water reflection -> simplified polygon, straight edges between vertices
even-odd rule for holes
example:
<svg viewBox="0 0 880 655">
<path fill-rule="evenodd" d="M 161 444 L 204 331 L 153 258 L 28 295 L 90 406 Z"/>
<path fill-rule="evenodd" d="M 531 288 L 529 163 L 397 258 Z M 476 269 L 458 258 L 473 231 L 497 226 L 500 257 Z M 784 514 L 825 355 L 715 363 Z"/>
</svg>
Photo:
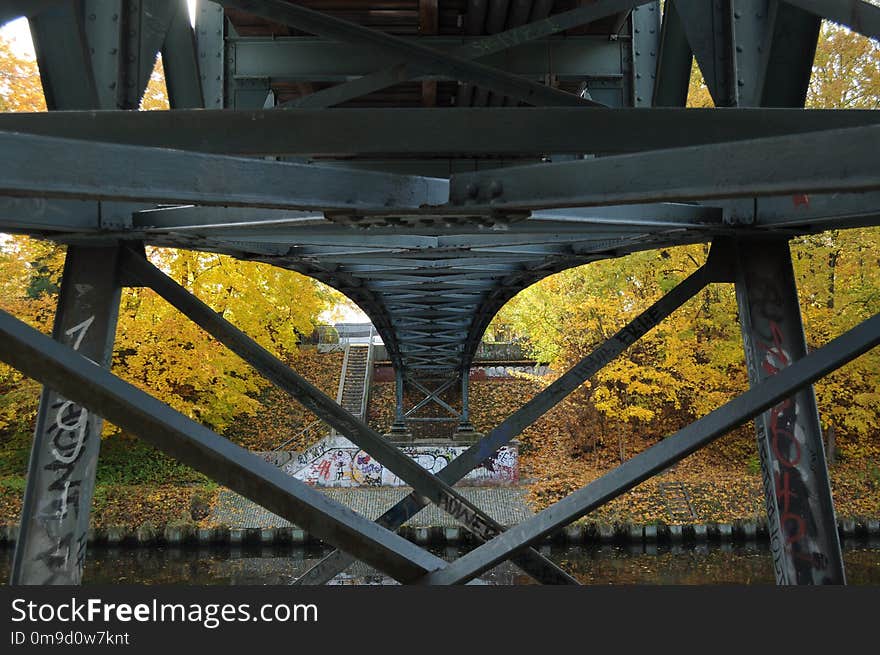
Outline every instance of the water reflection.
<svg viewBox="0 0 880 655">
<path fill-rule="evenodd" d="M 540 550 L 586 584 L 774 584 L 767 544 L 715 544 L 691 545 L 585 546 L 542 546 Z M 89 552 L 83 584 L 123 583 L 132 584 L 287 585 L 329 551 L 319 547 L 186 549 L 165 547 L 136 549 L 93 548 Z M 847 542 L 843 546 L 849 584 L 880 584 L 880 540 Z M 395 584 L 393 580 L 359 562 L 334 580 L 334 584 Z M 505 563 L 481 576 L 481 583 L 497 585 L 529 584 L 533 581 L 510 563 Z M 12 557 L 12 549 L 2 549 L 0 553 L 0 580 L 8 581 Z M 463 553 L 459 548 L 448 547 L 433 550 L 439 556 L 451 561 Z"/>
</svg>

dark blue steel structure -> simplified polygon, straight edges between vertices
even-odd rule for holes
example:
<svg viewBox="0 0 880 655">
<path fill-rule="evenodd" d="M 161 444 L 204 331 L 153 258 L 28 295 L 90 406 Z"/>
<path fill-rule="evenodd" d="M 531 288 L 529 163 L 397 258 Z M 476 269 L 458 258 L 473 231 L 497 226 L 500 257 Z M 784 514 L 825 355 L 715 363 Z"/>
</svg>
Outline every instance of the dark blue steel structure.
<svg viewBox="0 0 880 655">
<path fill-rule="evenodd" d="M 880 112 L 803 110 L 822 17 L 839 22 L 873 39 L 880 38 L 880 8 L 858 0 L 665 0 L 506 0 L 229 0 L 197 2 L 194 28 L 184 0 L 45 0 L 0 3 L 0 20 L 29 16 L 49 113 L 0 115 L 0 143 L 9 165 L 0 174 L 0 228 L 69 244 L 53 343 L 6 314 L 0 315 L 0 358 L 48 386 L 41 403 L 12 581 L 25 584 L 79 583 L 103 416 L 341 548 L 301 578 L 300 583 L 323 583 L 358 557 L 404 582 L 460 584 L 508 557 L 541 582 L 577 584 L 571 576 L 530 547 L 534 543 L 747 420 L 756 419 L 776 577 L 784 585 L 845 582 L 812 382 L 880 342 L 876 316 L 815 353 L 806 354 L 787 242 L 793 235 L 877 223 L 880 215 Z M 152 266 L 143 258 L 143 244 L 217 252 L 296 270 L 342 290 L 370 316 L 398 373 L 398 429 L 403 430 L 402 388 L 406 383 L 425 392 L 461 384 L 461 429 L 467 430 L 467 373 L 482 335 L 495 313 L 516 293 L 551 273 L 606 258 L 673 245 L 710 242 L 713 253 L 702 268 L 434 477 Z M 451 486 L 692 296 L 710 283 L 735 283 L 752 390 L 545 511 L 507 532 Z M 120 286 L 149 286 L 281 387 L 412 485 L 415 493 L 372 524 L 129 386 L 95 363 L 108 364 Z M 428 502 L 438 504 L 485 544 L 448 566 L 393 533 Z M 140 113 L 137 109 L 158 52 L 162 52 L 172 111 Z M 684 110 L 693 57 L 702 69 L 717 109 Z"/>
</svg>

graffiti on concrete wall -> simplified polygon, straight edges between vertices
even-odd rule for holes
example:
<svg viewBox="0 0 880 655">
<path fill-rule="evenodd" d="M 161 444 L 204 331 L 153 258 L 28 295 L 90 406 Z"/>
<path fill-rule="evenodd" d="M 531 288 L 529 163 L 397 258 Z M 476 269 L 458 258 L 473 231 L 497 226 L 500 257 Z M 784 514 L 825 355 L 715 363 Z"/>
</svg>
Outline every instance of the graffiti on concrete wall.
<svg viewBox="0 0 880 655">
<path fill-rule="evenodd" d="M 399 486 L 407 484 L 370 455 L 344 439 L 327 439 L 289 460 L 282 468 L 292 476 L 311 485 L 321 487 Z M 518 452 L 516 446 L 505 446 L 464 478 L 461 484 L 478 485 L 500 485 L 516 483 L 518 479 Z M 425 445 L 405 447 L 401 449 L 425 469 L 435 474 L 466 449 L 466 445 L 435 446 Z"/>
<path fill-rule="evenodd" d="M 470 378 L 475 379 L 503 378 L 514 377 L 519 373 L 536 376 L 547 376 L 552 374 L 550 367 L 546 365 L 510 365 L 498 364 L 500 365 L 480 366 L 471 367 Z"/>
</svg>

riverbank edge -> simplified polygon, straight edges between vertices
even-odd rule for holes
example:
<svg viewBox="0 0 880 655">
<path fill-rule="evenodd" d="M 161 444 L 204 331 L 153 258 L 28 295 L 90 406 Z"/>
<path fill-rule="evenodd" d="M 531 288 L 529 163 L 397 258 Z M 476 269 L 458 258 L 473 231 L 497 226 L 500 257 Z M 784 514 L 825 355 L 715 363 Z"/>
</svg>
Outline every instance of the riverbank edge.
<svg viewBox="0 0 880 655">
<path fill-rule="evenodd" d="M 748 542 L 767 541 L 769 537 L 766 521 L 736 521 L 728 523 L 718 522 L 690 524 L 648 524 L 581 522 L 572 524 L 543 540 L 544 543 L 581 545 L 659 543 Z M 138 548 L 161 545 L 176 546 L 231 546 L 254 545 L 288 546 L 317 545 L 322 543 L 320 539 L 297 527 L 233 528 L 222 526 L 202 528 L 192 525 L 166 525 L 162 530 L 147 525 L 136 529 L 115 526 L 89 529 L 88 540 L 89 545 Z M 431 527 L 403 527 L 397 533 L 417 544 L 431 546 L 476 543 L 472 535 L 461 528 L 435 526 Z M 837 520 L 837 527 L 841 539 L 880 537 L 880 519 L 860 517 Z M 0 525 L 0 547 L 12 547 L 17 542 L 18 525 Z"/>
</svg>

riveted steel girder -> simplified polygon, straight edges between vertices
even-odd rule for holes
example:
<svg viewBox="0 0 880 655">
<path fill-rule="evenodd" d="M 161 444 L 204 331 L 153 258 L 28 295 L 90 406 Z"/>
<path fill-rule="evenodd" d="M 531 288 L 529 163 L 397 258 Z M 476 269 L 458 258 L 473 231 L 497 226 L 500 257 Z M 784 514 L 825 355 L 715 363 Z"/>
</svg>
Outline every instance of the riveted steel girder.
<svg viewBox="0 0 880 655">
<path fill-rule="evenodd" d="M 447 181 L 438 179 L 402 176 L 365 171 L 330 170 L 299 164 L 170 151 L 161 149 L 0 132 L 0 148 L 18 164 L 0 177 L 0 195 L 39 195 L 80 199 L 119 200 L 254 206 L 282 208 L 337 208 L 415 207 L 445 203 L 447 195 Z"/>
<path fill-rule="evenodd" d="M 876 156 L 876 144 L 880 138 L 880 125 L 744 141 L 600 158 L 588 160 L 503 169 L 478 173 L 454 175 L 451 180 L 450 201 L 463 207 L 473 205 L 497 208 L 518 208 L 595 205 L 648 202 L 793 194 L 815 191 L 868 191 L 880 188 L 880 165 Z"/>
<path fill-rule="evenodd" d="M 208 112 L 202 111 L 146 112 L 59 112 L 28 114 L 0 114 L 0 129 L 49 136 L 227 154 L 266 155 L 379 156 L 385 154 L 412 156 L 427 153 L 433 156 L 569 153 L 624 153 L 745 140 L 878 124 L 878 112 L 865 110 L 707 109 L 656 108 L 631 109 L 596 109 L 586 112 L 574 108 L 349 109 L 330 111 L 301 109 L 281 112 L 273 110 Z"/>
</svg>

